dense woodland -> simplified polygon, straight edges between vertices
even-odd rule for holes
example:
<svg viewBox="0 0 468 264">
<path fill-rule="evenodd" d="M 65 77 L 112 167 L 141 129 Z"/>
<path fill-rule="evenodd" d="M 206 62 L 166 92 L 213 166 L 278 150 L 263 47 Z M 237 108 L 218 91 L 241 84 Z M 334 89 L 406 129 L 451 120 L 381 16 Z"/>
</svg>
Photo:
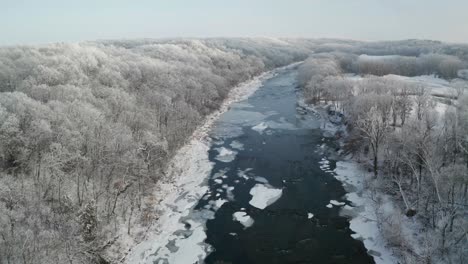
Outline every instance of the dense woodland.
<svg viewBox="0 0 468 264">
<path fill-rule="evenodd" d="M 265 71 L 305 59 L 314 53 L 303 65 L 299 76 L 308 102 L 318 104 L 331 102 L 346 115 L 350 131 L 348 149 L 357 155 L 372 160 L 372 167 L 382 189 L 401 199 L 404 211 L 420 219 L 426 232 L 436 239 L 425 255 L 418 254 L 415 258 L 429 263 L 433 257 L 454 252 L 451 256 L 462 257 L 468 228 L 466 219 L 468 148 L 468 93 L 463 93 L 463 86 L 446 99 L 450 106 L 441 116 L 429 110 L 432 102 L 426 88 L 380 77 L 389 73 L 412 76 L 431 73 L 449 79 L 456 78 L 459 69 L 467 68 L 468 47 L 431 41 L 415 41 L 366 43 L 346 40 L 258 39 L 212 39 L 178 40 L 133 40 L 4 47 L 0 49 L 0 263 L 89 263 L 104 262 L 103 253 L 122 231 L 133 235 L 135 226 L 146 226 L 157 217 L 156 207 L 144 199 L 162 177 L 169 160 L 186 141 L 205 116 L 218 108 L 232 87 Z M 346 78 L 346 73 L 376 75 L 360 81 L 359 85 Z M 371 55 L 388 55 L 383 59 L 375 59 Z M 411 253 L 411 244 L 405 244 L 405 250 Z"/>
<path fill-rule="evenodd" d="M 468 82 L 457 77 L 460 70 L 467 68 L 467 47 L 449 46 L 435 50 L 430 48 L 433 43 L 429 42 L 428 48 L 422 45 L 418 51 L 401 47 L 401 43 L 368 45 L 361 47 L 347 48 L 346 52 L 328 50 L 314 54 L 301 66 L 299 78 L 307 102 L 317 105 L 325 105 L 332 116 L 343 115 L 347 130 L 345 150 L 368 168 L 373 176 L 365 182 L 371 197 L 377 205 L 377 221 L 389 245 L 394 247 L 404 263 L 467 263 L 468 257 Z M 411 76 L 431 74 L 448 80 L 448 89 L 437 92 L 422 83 L 408 81 L 388 74 Z M 401 208 L 400 212 L 387 212 L 379 194 L 389 194 Z M 371 54 L 377 54 L 382 56 L 371 56 L 352 52 L 361 49 Z"/>
<path fill-rule="evenodd" d="M 162 176 L 167 162 L 208 114 L 217 109 L 232 87 L 267 70 L 305 59 L 309 52 L 306 42 L 292 42 L 264 39 L 213 39 L 209 40 L 125 41 L 113 41 L 73 44 L 56 44 L 32 47 L 26 46 L 0 48 L 0 263 L 86 263 L 102 261 L 101 253 L 123 229 L 130 235 L 134 226 L 146 226 L 156 217 L 155 204 L 145 204 L 143 199 Z"/>
</svg>

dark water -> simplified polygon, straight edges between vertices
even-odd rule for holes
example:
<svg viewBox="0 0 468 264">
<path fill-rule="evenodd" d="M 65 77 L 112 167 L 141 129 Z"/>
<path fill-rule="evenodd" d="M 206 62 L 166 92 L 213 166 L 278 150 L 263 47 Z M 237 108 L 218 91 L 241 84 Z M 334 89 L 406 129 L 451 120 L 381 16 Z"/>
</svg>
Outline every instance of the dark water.
<svg viewBox="0 0 468 264">
<path fill-rule="evenodd" d="M 323 137 L 317 117 L 304 113 L 296 108 L 296 69 L 282 71 L 274 77 L 264 82 L 263 86 L 247 100 L 234 105 L 230 110 L 221 117 L 211 135 L 215 142 L 210 151 L 210 160 L 215 163 L 209 183 L 211 193 L 199 202 L 196 208 L 203 208 L 215 194 L 219 193 L 217 198 L 229 199 L 216 213 L 215 218 L 207 222 L 207 243 L 213 246 L 213 252 L 205 259 L 206 263 L 234 263 L 238 264 L 259 263 L 374 263 L 361 242 L 352 238 L 347 218 L 339 216 L 339 207 L 326 208 L 326 205 L 332 200 L 344 201 L 340 198 L 345 194 L 343 187 L 332 175 L 321 170 L 319 162 L 328 153 L 321 150 L 336 148 L 334 140 Z M 279 200 L 262 210 L 248 204 L 252 197 L 249 193 L 253 186 L 258 183 L 258 176 L 265 178 L 272 187 L 282 189 L 282 195 Z M 233 220 L 233 214 L 243 210 L 254 219 L 254 224 L 247 228 L 237 221 Z M 238 152 L 233 160 L 217 160 L 221 147 Z M 269 125 L 265 130 L 259 132 L 252 128 L 261 123 Z M 225 176 L 221 185 L 213 179 L 221 174 Z M 242 150 L 236 149 L 240 142 L 243 146 Z M 233 186 L 234 190 L 228 191 L 226 186 Z M 312 213 L 314 218 L 308 219 L 308 213 Z M 331 161 L 330 166 L 334 170 L 335 163 Z M 239 177 L 241 171 L 247 177 Z"/>
</svg>

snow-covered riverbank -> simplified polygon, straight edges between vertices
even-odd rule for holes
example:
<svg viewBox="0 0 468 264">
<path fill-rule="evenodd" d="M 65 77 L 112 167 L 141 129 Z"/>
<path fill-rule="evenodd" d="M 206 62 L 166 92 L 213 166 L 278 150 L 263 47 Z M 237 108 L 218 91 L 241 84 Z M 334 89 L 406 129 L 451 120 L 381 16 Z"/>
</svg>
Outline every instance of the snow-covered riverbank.
<svg viewBox="0 0 468 264">
<path fill-rule="evenodd" d="M 214 122 L 218 119 L 220 115 L 227 111 L 232 103 L 245 99 L 255 92 L 261 85 L 263 81 L 275 75 L 277 71 L 296 66 L 298 62 L 290 65 L 265 73 L 232 89 L 228 97 L 222 105 L 219 110 L 209 115 L 203 125 L 194 132 L 189 142 L 179 150 L 169 165 L 166 179 L 159 183 L 157 190 L 154 194 L 156 199 L 161 199 L 157 206 L 160 213 L 160 217 L 149 230 L 140 232 L 146 232 L 145 239 L 137 245 L 132 244 L 131 239 L 121 248 L 130 248 L 128 255 L 123 258 L 121 262 L 132 263 L 159 263 L 160 260 L 164 263 L 192 263 L 204 259 L 209 251 L 209 246 L 203 243 L 206 237 L 204 230 L 205 220 L 214 217 L 214 212 L 223 204 L 223 200 L 217 201 L 209 208 L 196 213 L 204 215 L 190 215 L 193 208 L 208 190 L 207 180 L 213 165 L 208 158 L 208 153 L 211 143 L 207 136 Z"/>
<path fill-rule="evenodd" d="M 320 162 L 320 167 L 323 171 L 331 174 L 342 183 L 347 193 L 343 199 L 351 202 L 352 206 L 333 200 L 326 207 L 331 208 L 338 205 L 341 209 L 340 214 L 350 218 L 350 229 L 355 232 L 352 238 L 362 240 L 366 248 L 377 264 L 387 264 L 398 263 L 398 259 L 395 255 L 382 234 L 377 218 L 377 214 L 383 212 L 387 215 L 397 212 L 393 203 L 388 195 L 382 194 L 376 194 L 366 187 L 367 182 L 371 180 L 372 175 L 368 172 L 356 161 L 350 158 L 336 162 L 336 167 L 333 169 L 329 168 L 331 159 L 323 158 Z M 334 137 L 338 132 L 346 137 L 346 129 L 345 125 L 341 124 L 341 119 L 337 122 L 333 123 L 338 116 L 329 116 L 327 112 L 323 106 L 310 105 L 304 102 L 304 99 L 300 97 L 298 101 L 298 106 L 322 120 L 321 128 L 323 132 L 323 137 L 326 138 Z M 325 144 L 318 147 L 318 152 L 325 154 L 328 151 L 332 151 L 326 149 Z M 377 196 L 383 203 L 376 203 Z M 343 141 L 339 144 L 343 146 Z M 341 153 L 340 150 L 337 154 Z"/>
<path fill-rule="evenodd" d="M 355 233 L 353 237 L 362 241 L 377 264 L 390 264 L 399 262 L 387 244 L 386 240 L 383 236 L 379 226 L 377 214 L 382 213 L 389 215 L 394 213 L 398 213 L 389 197 L 383 194 L 375 194 L 366 188 L 366 183 L 371 179 L 372 175 L 366 171 L 355 161 L 351 159 L 336 162 L 336 168 L 331 172 L 338 180 L 342 182 L 347 193 L 345 199 L 352 203 L 352 206 L 347 205 L 341 208 L 341 214 L 350 217 L 350 227 Z M 377 199 L 383 201 L 380 203 L 376 203 Z M 323 170 L 328 170 L 330 167 L 324 167 Z M 331 204 L 336 204 L 331 201 Z"/>
</svg>

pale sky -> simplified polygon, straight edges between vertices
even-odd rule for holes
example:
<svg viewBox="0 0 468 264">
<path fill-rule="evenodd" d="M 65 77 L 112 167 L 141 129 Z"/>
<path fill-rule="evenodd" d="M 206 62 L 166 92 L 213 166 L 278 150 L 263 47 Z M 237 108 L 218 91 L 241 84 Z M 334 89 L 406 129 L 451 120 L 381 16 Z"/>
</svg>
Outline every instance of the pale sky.
<svg viewBox="0 0 468 264">
<path fill-rule="evenodd" d="M 25 44 L 39 44 L 53 42 L 72 42 L 102 39 L 189 37 L 252 37 L 256 36 L 321 38 L 326 37 L 366 40 L 392 40 L 414 38 L 468 43 L 468 0 L 194 0 L 190 1 L 172 0 L 48 0 L 0 0 L 0 45 Z"/>
</svg>

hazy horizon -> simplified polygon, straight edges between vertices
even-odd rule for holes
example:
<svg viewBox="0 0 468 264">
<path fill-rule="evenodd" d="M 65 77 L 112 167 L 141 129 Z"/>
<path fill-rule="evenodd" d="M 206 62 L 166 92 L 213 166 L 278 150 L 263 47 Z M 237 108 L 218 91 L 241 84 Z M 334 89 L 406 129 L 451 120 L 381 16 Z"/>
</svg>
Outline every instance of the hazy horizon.
<svg viewBox="0 0 468 264">
<path fill-rule="evenodd" d="M 40 2 L 0 0 L 3 6 L 0 17 L 1 29 L 0 45 L 30 45 L 60 42 L 76 42 L 112 39 L 134 39 L 244 37 L 309 38 L 319 39 L 324 38 L 370 41 L 416 39 L 435 40 L 452 43 L 468 43 L 468 16 L 464 14 L 468 7 L 468 1 L 452 0 L 443 2 L 432 0 L 428 1 L 416 0 L 411 2 L 400 0 L 391 2 L 366 0 L 349 1 L 339 0 L 325 1 L 321 0 L 273 1 L 260 0 L 252 1 L 221 2 L 212 0 L 194 2 L 172 1 L 141 1 L 137 3 L 129 1 L 101 1 L 97 2 L 86 0 L 67 4 L 57 0 L 48 0 Z"/>
</svg>

